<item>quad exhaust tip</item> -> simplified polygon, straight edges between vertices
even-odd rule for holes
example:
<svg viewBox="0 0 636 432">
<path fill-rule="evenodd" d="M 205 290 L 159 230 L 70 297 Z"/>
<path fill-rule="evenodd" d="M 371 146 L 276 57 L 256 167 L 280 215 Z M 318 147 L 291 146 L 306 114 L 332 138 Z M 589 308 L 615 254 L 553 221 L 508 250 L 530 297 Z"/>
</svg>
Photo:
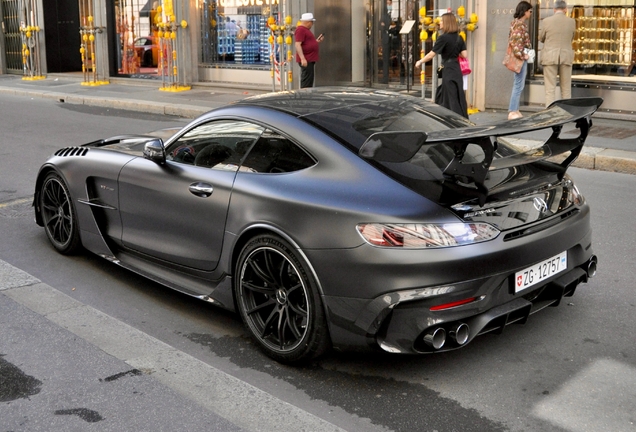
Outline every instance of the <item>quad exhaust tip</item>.
<svg viewBox="0 0 636 432">
<path fill-rule="evenodd" d="M 588 278 L 592 278 L 596 275 L 597 271 L 597 266 L 598 260 L 596 255 L 593 255 L 590 259 L 587 264 L 586 270 Z"/>
<path fill-rule="evenodd" d="M 457 344 L 457 345 L 461 346 L 467 343 L 470 333 L 468 324 L 463 323 L 458 323 L 451 328 L 449 332 L 450 336 Z"/>
<path fill-rule="evenodd" d="M 446 341 L 446 332 L 443 328 L 439 327 L 427 332 L 423 339 L 426 345 L 436 350 L 441 349 L 444 345 Z"/>
</svg>

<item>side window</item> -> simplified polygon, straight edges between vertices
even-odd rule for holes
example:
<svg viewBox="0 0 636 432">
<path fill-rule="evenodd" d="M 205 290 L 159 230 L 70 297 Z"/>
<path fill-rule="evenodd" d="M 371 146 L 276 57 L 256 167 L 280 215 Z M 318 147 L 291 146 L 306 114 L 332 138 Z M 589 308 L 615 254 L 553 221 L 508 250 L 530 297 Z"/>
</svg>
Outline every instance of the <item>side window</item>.
<svg viewBox="0 0 636 432">
<path fill-rule="evenodd" d="M 259 138 L 263 132 L 263 127 L 243 121 L 235 121 L 223 120 L 221 121 L 213 121 L 196 126 L 180 137 L 166 149 L 167 159 L 175 162 L 209 168 L 236 171 L 248 150 Z"/>
<path fill-rule="evenodd" d="M 283 173 L 297 171 L 315 165 L 315 160 L 299 147 L 288 139 L 270 130 L 266 130 L 258 140 L 245 159 L 241 167 L 241 171 L 246 171 L 262 173 Z"/>
</svg>

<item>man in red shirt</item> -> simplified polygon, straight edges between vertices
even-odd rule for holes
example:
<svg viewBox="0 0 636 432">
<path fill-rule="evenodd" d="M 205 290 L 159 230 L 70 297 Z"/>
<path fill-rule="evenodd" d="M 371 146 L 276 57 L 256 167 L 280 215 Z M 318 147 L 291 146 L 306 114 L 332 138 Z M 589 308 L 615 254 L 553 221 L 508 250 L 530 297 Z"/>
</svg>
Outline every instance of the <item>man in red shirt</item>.
<svg viewBox="0 0 636 432">
<path fill-rule="evenodd" d="M 315 64 L 319 59 L 319 43 L 325 39 L 323 33 L 316 38 L 311 31 L 315 20 L 312 13 L 303 13 L 300 19 L 300 22 L 295 31 L 295 35 L 296 61 L 300 64 L 301 70 L 301 79 L 300 88 L 314 87 L 314 74 Z"/>
</svg>

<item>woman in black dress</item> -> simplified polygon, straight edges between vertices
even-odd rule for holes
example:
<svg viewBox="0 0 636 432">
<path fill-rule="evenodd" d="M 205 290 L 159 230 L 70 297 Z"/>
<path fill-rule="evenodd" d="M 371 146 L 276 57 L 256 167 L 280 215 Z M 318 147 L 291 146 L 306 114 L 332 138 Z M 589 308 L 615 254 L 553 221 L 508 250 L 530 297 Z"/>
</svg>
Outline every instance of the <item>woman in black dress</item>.
<svg viewBox="0 0 636 432">
<path fill-rule="evenodd" d="M 451 13 L 447 13 L 442 15 L 439 27 L 444 33 L 437 38 L 431 51 L 427 53 L 424 57 L 416 62 L 415 66 L 419 68 L 423 64 L 431 60 L 439 53 L 442 57 L 442 65 L 444 66 L 442 74 L 442 84 L 437 89 L 435 102 L 467 118 L 468 118 L 467 105 L 465 94 L 463 88 L 463 79 L 458 60 L 459 54 L 466 59 L 468 55 L 465 42 L 462 37 L 458 34 L 459 27 L 455 16 Z"/>
</svg>

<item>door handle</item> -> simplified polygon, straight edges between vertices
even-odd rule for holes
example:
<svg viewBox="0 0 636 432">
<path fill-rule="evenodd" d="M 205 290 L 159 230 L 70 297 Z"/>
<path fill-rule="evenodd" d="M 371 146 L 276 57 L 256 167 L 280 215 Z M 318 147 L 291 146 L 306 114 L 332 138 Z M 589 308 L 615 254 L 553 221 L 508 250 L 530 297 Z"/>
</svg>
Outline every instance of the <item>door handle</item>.
<svg viewBox="0 0 636 432">
<path fill-rule="evenodd" d="M 189 185 L 189 191 L 193 194 L 200 197 L 209 197 L 213 192 L 213 187 L 209 184 L 201 182 L 196 182 Z"/>
</svg>

